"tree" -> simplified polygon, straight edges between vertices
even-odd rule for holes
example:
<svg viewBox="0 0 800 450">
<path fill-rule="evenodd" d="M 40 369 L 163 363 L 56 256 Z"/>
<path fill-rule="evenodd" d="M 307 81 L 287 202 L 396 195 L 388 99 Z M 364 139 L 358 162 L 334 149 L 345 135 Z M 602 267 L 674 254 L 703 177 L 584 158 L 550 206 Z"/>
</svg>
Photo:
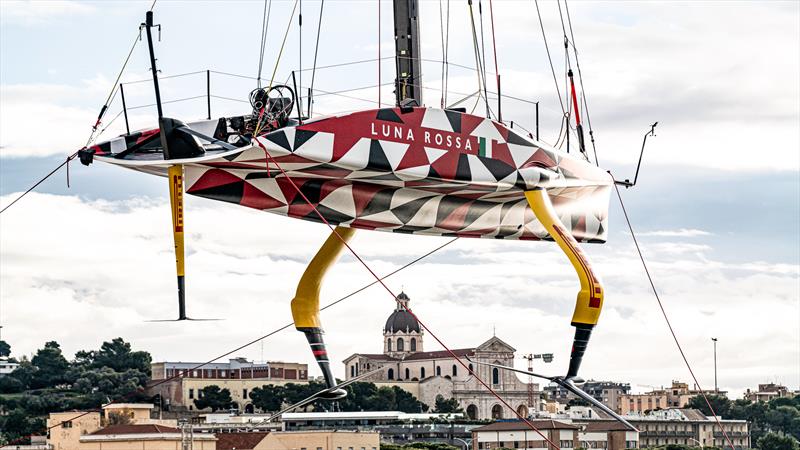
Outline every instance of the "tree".
<svg viewBox="0 0 800 450">
<path fill-rule="evenodd" d="M 263 385 L 263 386 L 252 389 L 249 396 L 254 406 L 262 411 L 278 411 L 281 407 L 283 403 L 283 390 L 280 386 L 270 385 Z"/>
<path fill-rule="evenodd" d="M 463 411 L 458 402 L 455 398 L 445 399 L 440 394 L 436 399 L 434 412 L 441 413 L 455 413 Z"/>
<path fill-rule="evenodd" d="M 704 415 L 711 416 L 715 415 L 725 417 L 730 417 L 730 413 L 732 405 L 732 402 L 723 395 L 707 395 L 708 404 L 702 395 L 698 395 L 691 398 L 687 404 L 687 408 L 692 408 L 700 410 Z M 709 402 L 714 409 L 713 413 L 708 406 Z"/>
<path fill-rule="evenodd" d="M 757 447 L 761 450 L 800 450 L 800 445 L 797 439 L 789 435 L 783 433 L 769 432 L 757 440 Z"/>
<path fill-rule="evenodd" d="M 203 388 L 198 391 L 199 398 L 194 400 L 195 407 L 202 409 L 210 408 L 214 412 L 231 408 L 233 404 L 229 389 L 222 389 L 216 385 L 210 385 Z"/>
<path fill-rule="evenodd" d="M 6 357 L 10 356 L 11 347 L 10 346 L 6 341 L 2 340 L 0 340 L 0 357 Z"/>
<path fill-rule="evenodd" d="M 421 402 L 410 393 L 397 386 L 392 387 L 395 392 L 396 410 L 408 413 L 424 412 L 428 411 L 429 407 L 427 404 Z"/>
<path fill-rule="evenodd" d="M 76 353 L 76 363 L 81 364 L 87 364 L 94 368 L 108 367 L 116 371 L 121 372 L 131 369 L 137 370 L 149 376 L 150 372 L 151 357 L 149 353 L 142 351 L 132 351 L 131 344 L 126 342 L 120 337 L 118 337 L 109 342 L 107 341 L 103 343 L 98 351 L 80 351 Z"/>
<path fill-rule="evenodd" d="M 34 374 L 30 384 L 31 388 L 53 387 L 66 382 L 66 375 L 69 367 L 69 363 L 63 355 L 58 343 L 54 341 L 46 342 L 44 347 L 36 352 L 30 363 L 38 369 Z"/>
<path fill-rule="evenodd" d="M 3 439 L 7 442 L 14 442 L 20 444 L 26 444 L 30 443 L 29 436 L 39 432 L 45 428 L 44 420 L 40 418 L 30 418 L 26 412 L 20 409 L 16 409 L 4 416 L 0 416 L 0 431 L 2 431 Z"/>
</svg>

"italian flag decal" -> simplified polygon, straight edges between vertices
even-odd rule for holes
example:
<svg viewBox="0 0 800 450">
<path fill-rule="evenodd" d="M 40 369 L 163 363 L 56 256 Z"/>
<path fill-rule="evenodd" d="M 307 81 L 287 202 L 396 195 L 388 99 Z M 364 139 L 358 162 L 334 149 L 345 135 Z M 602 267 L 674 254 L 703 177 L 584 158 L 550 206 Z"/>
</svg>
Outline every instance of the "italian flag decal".
<svg viewBox="0 0 800 450">
<path fill-rule="evenodd" d="M 478 155 L 483 157 L 492 158 L 492 141 L 488 139 L 483 137 L 479 137 L 479 150 Z"/>
</svg>

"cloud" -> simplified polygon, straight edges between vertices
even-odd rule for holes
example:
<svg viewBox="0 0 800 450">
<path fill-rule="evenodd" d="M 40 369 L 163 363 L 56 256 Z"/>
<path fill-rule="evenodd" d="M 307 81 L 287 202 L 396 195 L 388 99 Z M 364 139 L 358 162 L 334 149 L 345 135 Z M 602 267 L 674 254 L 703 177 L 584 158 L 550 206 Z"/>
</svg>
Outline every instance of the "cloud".
<svg viewBox="0 0 800 450">
<path fill-rule="evenodd" d="M 11 23 L 21 23 L 25 25 L 40 25 L 46 23 L 51 20 L 65 16 L 86 15 L 95 11 L 95 7 L 90 4 L 67 0 L 50 1 L 44 0 L 5 0 L 0 3 L 0 17 L 2 17 L 2 22 Z"/>
<path fill-rule="evenodd" d="M 187 276 L 189 316 L 224 319 L 220 322 L 151 324 L 144 320 L 172 317 L 177 313 L 169 211 L 165 199 L 85 200 L 72 196 L 32 194 L 2 217 L 0 232 L 0 274 L 4 335 L 18 355 L 30 353 L 51 338 L 60 341 L 68 353 L 97 346 L 103 340 L 120 335 L 152 353 L 155 359 L 205 360 L 292 321 L 288 305 L 304 266 L 328 234 L 324 226 L 188 196 L 187 203 Z M 478 345 L 496 329 L 498 335 L 521 351 L 554 352 L 557 362 L 539 370 L 560 373 L 566 363 L 573 331 L 569 323 L 578 286 L 572 267 L 553 244 L 462 239 L 386 281 L 395 294 L 402 288 L 412 297 L 412 308 L 437 336 L 453 348 Z M 797 382 L 799 360 L 797 318 L 799 265 L 763 261 L 735 264 L 715 260 L 710 246 L 700 245 L 687 251 L 674 251 L 673 242 L 649 240 L 642 247 L 673 324 L 702 384 L 713 379 L 708 339 L 711 335 L 720 339 L 721 386 L 738 392 L 763 381 L 764 374 L 775 375 L 790 385 Z M 603 246 L 584 246 L 606 286 L 606 304 L 582 371 L 586 377 L 660 385 L 675 379 L 688 380 L 629 240 L 618 238 Z M 343 359 L 351 353 L 380 351 L 381 326 L 394 306 L 389 294 L 377 285 L 322 313 L 333 358 Z M 378 274 L 384 274 L 444 243 L 446 239 L 359 231 L 352 245 Z M 323 303 L 331 302 L 374 280 L 354 258 L 345 254 L 323 284 Z M 263 358 L 306 362 L 317 373 L 301 335 L 290 330 L 264 341 Z M 236 354 L 257 359 L 263 356 L 258 345 Z M 432 337 L 426 336 L 425 349 L 439 349 Z M 6 195 L 0 203 L 5 204 L 14 196 Z M 662 356 L 653 359 L 654 348 Z"/>
<path fill-rule="evenodd" d="M 640 236 L 671 237 L 687 237 L 687 238 L 703 236 L 708 236 L 712 234 L 704 230 L 682 228 L 677 230 L 662 230 L 646 232 L 641 232 L 637 234 Z"/>
</svg>

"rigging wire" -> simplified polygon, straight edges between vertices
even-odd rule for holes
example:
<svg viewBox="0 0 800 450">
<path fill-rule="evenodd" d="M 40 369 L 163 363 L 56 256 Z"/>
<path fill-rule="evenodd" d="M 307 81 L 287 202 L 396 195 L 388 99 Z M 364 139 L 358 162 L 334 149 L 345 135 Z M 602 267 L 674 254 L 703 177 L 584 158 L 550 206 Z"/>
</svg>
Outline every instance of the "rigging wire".
<svg viewBox="0 0 800 450">
<path fill-rule="evenodd" d="M 595 159 L 595 163 L 599 168 L 599 162 L 597 154 L 591 119 L 590 117 L 588 103 L 586 96 L 581 69 L 579 62 L 579 58 L 571 22 L 571 18 L 568 6 L 568 1 L 564 0 L 565 8 L 570 35 L 570 40 L 576 62 L 576 66 L 582 95 L 582 100 L 589 130 L 589 134 Z"/>
<path fill-rule="evenodd" d="M 261 342 L 272 336 L 293 326 L 295 322 L 291 322 L 280 327 L 262 336 L 252 340 L 203 363 L 176 373 L 176 374 L 159 381 L 148 386 L 148 390 L 166 383 L 185 374 L 201 368 L 241 350 L 251 346 L 256 343 Z M 441 250 L 458 240 L 458 237 L 455 237 L 387 274 L 378 280 L 371 282 L 352 292 L 320 308 L 320 312 L 326 310 L 344 301 L 413 265 Z M 118 403 L 132 396 L 137 393 L 141 392 L 141 387 L 129 392 L 106 404 L 105 406 Z M 45 431 L 48 431 L 66 422 L 72 421 L 98 410 L 88 410 L 74 417 L 47 427 Z M 1 449 L 15 444 L 12 442 L 0 446 Z"/>
<path fill-rule="evenodd" d="M 310 90 L 310 95 L 314 96 L 313 95 L 314 86 L 315 80 L 315 76 L 317 68 L 317 61 L 321 31 L 321 28 L 323 16 L 324 0 L 321 0 L 320 7 L 318 28 L 317 33 L 314 56 L 311 79 Z M 311 112 L 311 105 L 309 105 L 309 111 L 307 111 L 307 114 L 310 118 Z M 313 97 L 308 101 L 313 104 Z M 302 75 L 302 68 L 300 72 Z"/>
<path fill-rule="evenodd" d="M 556 89 L 563 114 L 567 114 L 561 94 L 561 92 L 558 83 L 557 78 L 548 45 L 546 35 L 543 24 L 538 3 L 538 0 L 533 0 L 536 8 L 545 47 L 548 58 L 548 60 L 556 87 Z"/>
<path fill-rule="evenodd" d="M 645 260 L 637 239 L 620 193 L 618 185 L 615 182 L 614 187 L 632 239 L 646 275 L 655 298 L 669 330 L 683 360 L 702 396 L 710 410 L 718 426 L 732 450 L 736 450 L 727 433 L 722 425 L 718 416 L 704 391 L 701 386 L 689 362 L 673 328 L 656 288 L 651 274 Z"/>
<path fill-rule="evenodd" d="M 449 85 L 449 66 L 450 64 L 448 60 L 449 58 L 449 43 L 450 21 L 450 0 L 447 0 L 446 7 L 446 20 L 445 47 L 444 58 L 443 60 L 445 72 L 444 77 L 444 100 L 445 106 L 447 103 L 447 96 Z"/>
<path fill-rule="evenodd" d="M 264 0 L 264 12 L 262 18 L 262 28 L 260 48 L 260 53 L 258 73 L 257 80 L 257 87 L 261 89 L 261 79 L 266 43 L 266 38 L 268 33 L 269 21 L 271 10 L 272 0 Z"/>
<path fill-rule="evenodd" d="M 502 122 L 501 107 L 502 98 L 500 94 L 500 75 L 498 66 L 497 51 L 495 32 L 493 9 L 493 4 L 492 0 L 489 0 L 490 12 L 490 16 L 492 36 L 492 43 L 494 60 L 496 81 L 497 85 L 498 95 L 498 111 L 497 115 L 498 121 Z"/>
<path fill-rule="evenodd" d="M 268 91 L 272 88 L 277 71 L 285 46 L 292 23 L 293 18 L 297 8 L 299 0 L 295 0 L 294 4 L 281 45 L 275 64 L 270 81 L 267 91 Z M 254 131 L 254 136 L 257 136 L 261 130 L 262 120 L 265 109 L 263 105 L 259 112 L 256 124 L 256 128 Z"/>
<path fill-rule="evenodd" d="M 487 112 L 489 108 L 488 104 L 482 83 L 481 73 L 483 71 L 480 60 L 480 53 L 473 11 L 472 0 L 468 0 L 468 4 L 470 17 L 472 35 L 473 39 L 473 47 L 476 65 L 476 73 L 478 80 L 478 86 L 479 94 L 475 105 L 470 113 L 472 114 L 480 101 L 481 96 L 485 98 Z"/>
<path fill-rule="evenodd" d="M 101 123 L 102 119 L 107 111 L 110 104 L 116 96 L 119 86 L 119 82 L 130 60 L 139 40 L 139 34 L 137 34 L 131 47 L 115 80 L 95 123 L 83 148 L 88 147 L 95 137 L 95 134 Z M 51 176 L 57 172 L 60 168 L 66 165 L 78 155 L 77 151 L 66 157 L 64 161 L 49 173 L 35 183 L 29 188 L 10 203 L 0 210 L 0 215 L 32 191 Z M 157 0 L 152 1 L 149 11 L 153 10 L 156 4 Z M 110 123 L 99 133 L 102 134 Z M 112 121 L 116 119 L 116 116 Z"/>
<path fill-rule="evenodd" d="M 378 58 L 377 63 L 378 89 L 377 95 L 378 99 L 378 107 L 381 108 L 381 89 L 380 87 L 382 79 L 381 68 L 381 0 L 377 0 L 378 6 L 378 21 L 377 25 L 378 31 L 377 42 L 377 46 Z"/>
<path fill-rule="evenodd" d="M 444 23 L 444 17 L 442 4 L 442 0 L 439 0 L 439 13 L 440 23 L 441 45 L 442 52 L 441 75 L 441 87 L 442 85 L 440 100 L 440 108 L 443 109 L 445 108 L 445 63 L 444 62 L 446 58 L 445 42 Z"/>
<path fill-rule="evenodd" d="M 486 100 L 486 117 L 490 119 L 490 112 L 489 108 L 487 88 L 486 77 L 486 58 L 484 34 L 484 24 L 482 12 L 482 0 L 478 0 L 478 4 L 480 27 L 481 55 L 481 72 L 483 81 L 484 91 L 484 97 Z"/>
<path fill-rule="evenodd" d="M 265 146 L 261 143 L 259 139 L 255 138 L 256 143 L 264 152 L 267 160 L 266 164 L 268 168 L 270 162 L 276 166 L 284 177 L 288 180 L 293 188 L 320 219 L 342 243 L 359 263 L 369 272 L 399 306 L 410 314 L 420 325 L 454 359 L 499 401 L 513 412 L 516 416 L 544 439 L 555 449 L 560 450 L 560 448 L 525 417 L 517 411 L 479 376 L 460 358 L 427 326 L 419 318 L 408 306 L 400 302 L 393 292 L 351 246 L 336 230 L 317 208 L 277 161 L 273 158 Z"/>
</svg>

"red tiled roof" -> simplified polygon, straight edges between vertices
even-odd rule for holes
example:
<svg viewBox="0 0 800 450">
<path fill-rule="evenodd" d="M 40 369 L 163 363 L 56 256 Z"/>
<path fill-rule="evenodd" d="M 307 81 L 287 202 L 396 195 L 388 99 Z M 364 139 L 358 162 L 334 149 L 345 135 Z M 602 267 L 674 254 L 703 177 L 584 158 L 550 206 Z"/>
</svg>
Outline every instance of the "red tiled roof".
<svg viewBox="0 0 800 450">
<path fill-rule="evenodd" d="M 269 433 L 265 432 L 258 432 L 244 433 L 216 433 L 215 435 L 218 440 L 216 444 L 216 450 L 250 450 L 256 447 L 264 438 Z"/>
<path fill-rule="evenodd" d="M 151 434 L 174 433 L 180 433 L 179 429 L 156 424 L 141 424 L 139 425 L 112 425 L 93 432 L 91 435 L 112 435 L 135 434 Z"/>
<path fill-rule="evenodd" d="M 472 431 L 480 432 L 487 431 L 517 431 L 530 430 L 531 428 L 528 424 L 522 421 L 506 421 L 502 422 L 495 422 L 491 424 L 473 429 Z M 563 429 L 567 430 L 574 429 L 578 429 L 578 427 L 573 425 L 555 421 L 553 420 L 534 420 L 529 421 L 535 428 L 540 430 L 555 429 Z"/>
</svg>

